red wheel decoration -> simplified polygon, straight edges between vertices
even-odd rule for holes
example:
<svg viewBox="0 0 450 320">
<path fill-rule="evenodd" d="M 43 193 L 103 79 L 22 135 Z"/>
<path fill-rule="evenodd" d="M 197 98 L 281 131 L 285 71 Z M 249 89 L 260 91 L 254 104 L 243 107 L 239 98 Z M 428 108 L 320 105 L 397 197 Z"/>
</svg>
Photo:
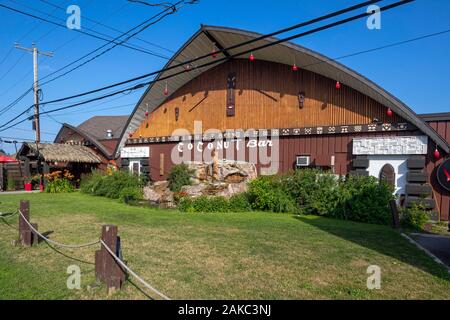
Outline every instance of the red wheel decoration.
<svg viewBox="0 0 450 320">
<path fill-rule="evenodd" d="M 337 80 L 335 87 L 337 88 L 335 89 L 340 89 L 341 87 L 341 83 L 338 81 Z"/>
</svg>

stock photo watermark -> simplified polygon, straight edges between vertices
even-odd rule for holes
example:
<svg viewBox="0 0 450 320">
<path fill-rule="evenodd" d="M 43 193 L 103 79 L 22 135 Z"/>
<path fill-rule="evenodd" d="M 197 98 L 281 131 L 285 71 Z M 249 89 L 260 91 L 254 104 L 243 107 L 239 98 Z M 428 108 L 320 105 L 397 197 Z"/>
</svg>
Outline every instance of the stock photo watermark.
<svg viewBox="0 0 450 320">
<path fill-rule="evenodd" d="M 68 265 L 66 273 L 69 274 L 69 275 L 66 282 L 67 288 L 70 290 L 75 290 L 73 289 L 80 290 L 81 288 L 81 270 L 79 266 L 77 265 Z"/>
<path fill-rule="evenodd" d="M 379 266 L 375 265 L 370 265 L 367 269 L 366 273 L 369 274 L 366 284 L 368 289 L 371 290 L 378 289 L 376 290 L 381 289 L 381 269 Z"/>
<path fill-rule="evenodd" d="M 380 30 L 381 28 L 381 10 L 379 6 L 375 5 L 369 5 L 367 9 L 366 13 L 372 13 L 368 18 L 366 22 L 366 25 L 369 30 Z"/>
<path fill-rule="evenodd" d="M 66 24 L 67 28 L 73 30 L 73 29 L 78 30 L 82 29 L 81 28 L 81 10 L 79 6 L 77 5 L 70 5 L 69 7 L 68 5 L 66 12 L 66 13 L 70 15 L 67 17 Z"/>
</svg>

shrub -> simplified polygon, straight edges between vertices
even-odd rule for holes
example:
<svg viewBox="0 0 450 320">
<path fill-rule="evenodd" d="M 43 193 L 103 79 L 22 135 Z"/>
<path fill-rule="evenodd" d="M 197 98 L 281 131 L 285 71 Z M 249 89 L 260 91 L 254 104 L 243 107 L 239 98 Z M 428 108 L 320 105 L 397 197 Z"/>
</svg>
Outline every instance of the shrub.
<svg viewBox="0 0 450 320">
<path fill-rule="evenodd" d="M 143 185 L 141 180 L 135 175 L 127 171 L 116 171 L 108 174 L 98 171 L 93 171 L 91 175 L 82 176 L 80 188 L 82 192 L 99 196 L 103 196 L 115 199 L 119 199 L 121 195 L 122 190 L 126 189 L 130 190 L 133 189 L 141 189 Z"/>
<path fill-rule="evenodd" d="M 125 187 L 120 191 L 119 196 L 120 201 L 126 203 L 131 200 L 131 201 L 135 201 L 143 199 L 143 192 L 142 188 L 136 187 Z"/>
<path fill-rule="evenodd" d="M 229 211 L 229 207 L 227 199 L 223 197 L 219 196 L 215 197 L 201 196 L 200 197 L 194 198 L 192 201 L 192 207 L 194 212 L 206 212 L 204 213 L 213 212 L 227 212 Z"/>
<path fill-rule="evenodd" d="M 240 193 L 234 195 L 230 197 L 228 201 L 229 203 L 229 211 L 232 212 L 244 212 L 251 211 L 252 207 L 250 202 L 248 198 L 248 194 L 246 193 Z"/>
<path fill-rule="evenodd" d="M 400 213 L 400 217 L 401 225 L 406 228 L 411 228 L 415 230 L 422 230 L 429 219 L 429 216 L 423 205 L 413 204 L 412 208 L 403 208 Z"/>
<path fill-rule="evenodd" d="M 315 169 L 304 169 L 291 172 L 281 177 L 281 186 L 285 193 L 295 201 L 301 213 L 307 214 L 330 215 L 335 208 L 336 201 L 338 196 L 338 190 L 339 180 L 335 175 Z"/>
<path fill-rule="evenodd" d="M 247 198 L 246 194 L 243 193 L 234 195 L 228 199 L 224 197 L 220 196 L 210 197 L 212 196 L 202 196 L 195 198 L 181 197 L 178 202 L 178 209 L 183 212 L 201 212 L 205 213 L 214 212 L 238 212 L 251 211 L 251 206 Z"/>
<path fill-rule="evenodd" d="M 379 182 L 375 177 L 355 176 L 349 176 L 345 182 L 340 183 L 338 190 L 338 197 L 335 209 L 331 215 L 337 218 L 362 222 L 389 225 L 391 221 L 391 215 L 389 205 L 389 201 L 394 198 L 393 194 L 394 190 L 393 186 L 381 181 Z"/>
<path fill-rule="evenodd" d="M 281 212 L 295 212 L 297 209 L 295 202 L 283 189 L 280 180 L 279 176 L 261 176 L 249 182 L 248 198 L 253 209 L 266 211 Z"/>
<path fill-rule="evenodd" d="M 167 180 L 168 180 L 170 190 L 174 192 L 178 192 L 180 191 L 182 186 L 189 185 L 191 184 L 190 179 L 191 175 L 193 174 L 193 170 L 190 170 L 186 164 L 180 164 L 172 167 L 171 171 L 169 172 Z"/>
</svg>

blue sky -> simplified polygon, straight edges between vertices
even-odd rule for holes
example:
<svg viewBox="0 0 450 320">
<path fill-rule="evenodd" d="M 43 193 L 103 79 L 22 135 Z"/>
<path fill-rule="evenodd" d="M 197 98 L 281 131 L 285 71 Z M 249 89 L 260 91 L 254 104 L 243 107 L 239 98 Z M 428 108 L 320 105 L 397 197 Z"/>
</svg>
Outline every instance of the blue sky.
<svg viewBox="0 0 450 320">
<path fill-rule="evenodd" d="M 377 83 L 411 107 L 416 113 L 450 112 L 450 32 L 443 35 L 341 60 L 341 62 Z M 203 24 L 226 26 L 240 28 L 262 33 L 267 33 L 361 2 L 353 0 L 330 1 L 322 0 L 272 1 L 200 0 L 199 4 L 186 7 L 143 32 L 139 37 L 170 50 L 163 50 L 134 39 L 130 42 L 167 56 L 177 49 Z M 16 49 L 7 55 L 14 43 L 18 41 L 24 46 L 30 46 L 33 41 L 44 51 L 55 51 L 53 58 L 40 58 L 39 72 L 42 77 L 103 44 L 103 41 L 78 34 L 74 31 L 53 26 L 0 8 L 0 62 L 6 57 L 4 63 L 0 65 L 0 109 L 25 91 L 32 83 L 32 55 Z M 382 14 L 382 30 L 368 30 L 363 19 L 293 41 L 332 58 L 427 34 L 450 29 L 450 0 L 417 0 L 412 3 Z M 159 69 L 165 64 L 166 60 L 120 47 L 115 49 L 69 75 L 43 87 L 44 101 L 88 90 Z M 118 29 L 125 31 L 135 26 L 160 10 L 124 0 L 47 0 L 64 8 L 74 3 L 81 7 L 82 28 L 88 27 L 113 36 L 118 34 L 83 18 L 91 18 Z M 144 90 L 140 90 L 131 94 L 105 100 L 53 115 L 53 119 L 42 117 L 42 140 L 52 140 L 61 126 L 54 119 L 76 125 L 94 115 L 114 115 L 129 114 Z M 66 20 L 67 14 L 39 0 L 1 0 L 3 4 L 42 16 L 36 9 Z M 14 129 L 0 132 L 0 137 L 35 138 L 28 121 Z M 4 123 L 34 102 L 31 93 L 12 110 L 0 116 L 0 123 Z M 13 146 L 5 144 L 0 147 L 13 153 Z M 379 5 L 390 3 L 394 0 L 384 0 Z"/>
</svg>

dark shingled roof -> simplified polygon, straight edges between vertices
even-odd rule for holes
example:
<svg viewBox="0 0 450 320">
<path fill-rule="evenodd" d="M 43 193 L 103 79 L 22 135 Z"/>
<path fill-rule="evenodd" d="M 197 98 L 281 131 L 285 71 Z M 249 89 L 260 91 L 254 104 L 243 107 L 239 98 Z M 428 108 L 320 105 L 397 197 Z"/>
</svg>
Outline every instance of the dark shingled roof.
<svg viewBox="0 0 450 320">
<path fill-rule="evenodd" d="M 129 116 L 95 116 L 80 124 L 77 128 L 89 133 L 90 135 L 98 140 L 102 140 L 107 139 L 106 131 L 110 129 L 113 134 L 113 138 L 120 138 L 124 127 L 125 127 L 128 120 Z"/>
</svg>

